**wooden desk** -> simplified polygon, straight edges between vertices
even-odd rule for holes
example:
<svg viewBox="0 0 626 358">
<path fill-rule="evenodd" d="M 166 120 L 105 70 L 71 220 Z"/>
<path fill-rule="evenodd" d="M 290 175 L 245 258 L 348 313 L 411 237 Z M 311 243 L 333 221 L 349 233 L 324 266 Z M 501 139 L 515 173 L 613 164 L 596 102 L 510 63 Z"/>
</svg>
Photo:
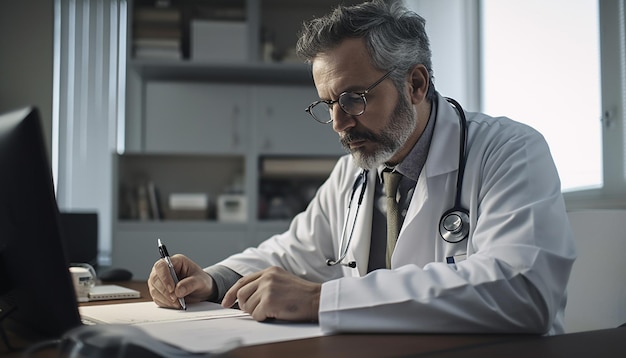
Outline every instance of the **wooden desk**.
<svg viewBox="0 0 626 358">
<path fill-rule="evenodd" d="M 432 335 L 424 334 L 386 335 L 374 334 L 340 335 L 238 348 L 228 353 L 226 357 L 256 357 L 260 358 L 287 357 L 307 358 L 312 357 L 334 358 L 339 357 L 363 358 L 372 357 L 414 357 L 418 356 L 478 358 L 495 357 L 521 357 L 526 358 L 551 357 L 620 357 L 625 355 L 626 345 L 626 328 L 609 329 L 547 337 L 532 335 Z"/>
<path fill-rule="evenodd" d="M 448 335 L 438 334 L 344 334 L 237 348 L 222 356 L 235 358 L 244 357 L 272 358 L 279 357 L 296 357 L 300 358 L 319 357 L 328 358 L 349 357 L 353 358 L 410 356 L 463 357 L 497 357 L 501 356 L 514 357 L 592 357 L 623 356 L 626 351 L 626 327 L 546 337 L 531 335 L 464 335 L 452 334 Z M 145 282 L 123 282 L 116 284 L 139 290 L 143 298 L 137 299 L 91 302 L 80 305 L 95 305 L 99 304 L 150 301 L 150 296 Z M 55 349 L 39 352 L 35 357 L 57 357 Z M 20 353 L 10 353 L 7 357 L 21 357 Z M 0 349 L 0 356 L 5 357 L 5 352 Z"/>
</svg>

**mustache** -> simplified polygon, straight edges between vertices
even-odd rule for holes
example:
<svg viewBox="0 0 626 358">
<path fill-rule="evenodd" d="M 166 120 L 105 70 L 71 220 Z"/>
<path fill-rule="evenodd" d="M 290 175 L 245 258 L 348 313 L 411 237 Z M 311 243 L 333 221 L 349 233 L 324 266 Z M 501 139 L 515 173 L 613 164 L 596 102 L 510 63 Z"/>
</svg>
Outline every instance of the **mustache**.
<svg viewBox="0 0 626 358">
<path fill-rule="evenodd" d="M 364 140 L 375 142 L 378 142 L 379 140 L 378 136 L 368 131 L 360 131 L 353 129 L 349 130 L 351 131 L 346 132 L 344 136 L 340 140 L 342 144 L 347 145 L 351 142 L 355 141 Z"/>
</svg>

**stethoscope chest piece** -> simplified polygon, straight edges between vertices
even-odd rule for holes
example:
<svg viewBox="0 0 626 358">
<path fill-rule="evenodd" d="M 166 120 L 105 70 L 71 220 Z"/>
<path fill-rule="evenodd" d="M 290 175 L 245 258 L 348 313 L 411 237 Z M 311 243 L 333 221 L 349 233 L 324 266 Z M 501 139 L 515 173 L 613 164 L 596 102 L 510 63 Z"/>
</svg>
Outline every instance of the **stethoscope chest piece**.
<svg viewBox="0 0 626 358">
<path fill-rule="evenodd" d="M 450 243 L 457 243 L 462 241 L 468 237 L 470 224 L 469 223 L 469 215 L 467 210 L 460 208 L 454 208 L 444 213 L 439 224 L 439 232 L 443 240 Z"/>
</svg>

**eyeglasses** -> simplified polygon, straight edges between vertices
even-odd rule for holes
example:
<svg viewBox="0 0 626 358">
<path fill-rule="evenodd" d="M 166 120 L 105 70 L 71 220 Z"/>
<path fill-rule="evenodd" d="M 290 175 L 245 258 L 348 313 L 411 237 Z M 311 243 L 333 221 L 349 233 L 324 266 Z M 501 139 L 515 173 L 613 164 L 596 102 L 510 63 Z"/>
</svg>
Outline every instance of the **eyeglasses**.
<svg viewBox="0 0 626 358">
<path fill-rule="evenodd" d="M 365 112 L 367 102 L 366 95 L 375 87 L 388 77 L 396 68 L 393 68 L 370 86 L 362 92 L 342 92 L 337 100 L 321 100 L 314 102 L 304 110 L 308 113 L 318 122 L 325 124 L 327 124 L 333 121 L 332 114 L 334 104 L 338 103 L 340 107 L 347 115 L 358 116 Z"/>
</svg>

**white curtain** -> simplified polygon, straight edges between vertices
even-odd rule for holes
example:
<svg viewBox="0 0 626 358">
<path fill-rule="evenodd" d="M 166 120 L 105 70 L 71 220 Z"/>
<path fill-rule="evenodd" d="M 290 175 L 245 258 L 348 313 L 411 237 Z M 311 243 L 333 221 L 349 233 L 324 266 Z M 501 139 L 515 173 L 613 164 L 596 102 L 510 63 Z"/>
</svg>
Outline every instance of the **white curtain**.
<svg viewBox="0 0 626 358">
<path fill-rule="evenodd" d="M 124 105 L 127 10 L 126 0 L 55 0 L 53 118 L 53 146 L 52 161 L 57 191 L 57 199 L 61 210 L 78 212 L 95 211 L 99 217 L 99 263 L 105 265 L 110 263 L 113 202 L 113 176 L 114 171 L 113 154 L 117 151 L 123 151 Z"/>
</svg>

